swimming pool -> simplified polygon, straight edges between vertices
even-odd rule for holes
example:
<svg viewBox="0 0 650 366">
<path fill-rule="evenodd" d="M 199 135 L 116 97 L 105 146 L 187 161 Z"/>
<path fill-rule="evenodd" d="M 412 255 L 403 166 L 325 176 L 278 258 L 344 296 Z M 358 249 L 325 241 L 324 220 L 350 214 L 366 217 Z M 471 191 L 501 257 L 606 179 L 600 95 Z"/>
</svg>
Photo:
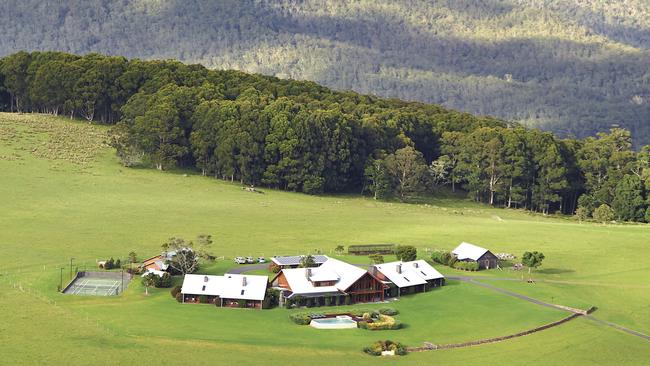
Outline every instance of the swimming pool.
<svg viewBox="0 0 650 366">
<path fill-rule="evenodd" d="M 312 319 L 309 326 L 319 329 L 346 329 L 357 328 L 357 322 L 348 316 L 338 316 L 334 318 Z"/>
</svg>

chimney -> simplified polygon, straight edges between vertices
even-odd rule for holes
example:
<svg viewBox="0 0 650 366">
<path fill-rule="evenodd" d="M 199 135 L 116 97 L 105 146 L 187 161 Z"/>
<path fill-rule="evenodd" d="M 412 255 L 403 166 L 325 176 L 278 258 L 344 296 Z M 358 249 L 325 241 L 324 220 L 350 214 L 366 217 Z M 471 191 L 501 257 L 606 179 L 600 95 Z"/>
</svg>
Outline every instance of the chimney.
<svg viewBox="0 0 650 366">
<path fill-rule="evenodd" d="M 370 272 L 373 276 L 377 276 L 378 270 L 376 266 L 371 266 L 371 268 Z"/>
<path fill-rule="evenodd" d="M 311 268 L 306 268 L 305 271 L 305 275 L 307 279 L 311 279 L 309 278 L 313 275 L 312 274 Z"/>
<path fill-rule="evenodd" d="M 401 264 L 397 264 L 396 267 L 396 272 L 399 274 L 403 273 L 402 272 L 402 264 L 400 263 Z"/>
<path fill-rule="evenodd" d="M 417 262 L 414 262 L 413 264 L 415 268 L 419 268 L 419 266 Z"/>
<path fill-rule="evenodd" d="M 242 277 L 242 285 L 244 288 L 247 284 L 247 279 L 244 275 L 244 277 Z"/>
<path fill-rule="evenodd" d="M 208 282 L 209 281 L 209 277 L 208 276 L 204 276 L 204 282 Z"/>
</svg>

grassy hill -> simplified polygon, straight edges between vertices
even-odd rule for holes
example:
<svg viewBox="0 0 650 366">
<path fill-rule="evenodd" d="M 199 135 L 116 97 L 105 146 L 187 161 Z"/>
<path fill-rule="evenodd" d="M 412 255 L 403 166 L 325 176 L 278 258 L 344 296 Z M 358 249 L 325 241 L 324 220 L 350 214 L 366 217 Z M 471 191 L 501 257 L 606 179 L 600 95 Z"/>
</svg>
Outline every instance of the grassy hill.
<svg viewBox="0 0 650 366">
<path fill-rule="evenodd" d="M 112 150 L 104 145 L 107 130 L 103 127 L 40 115 L 0 114 L 0 242 L 3 248 L 0 260 L 0 309 L 4 309 L 0 335 L 0 353 L 8 364 L 39 364 L 133 363 L 159 356 L 170 364 L 210 364 L 226 356 L 230 362 L 248 364 L 264 361 L 285 364 L 377 364 L 377 360 L 361 353 L 361 348 L 375 340 L 388 338 L 418 347 L 422 342 L 446 343 L 505 335 L 560 319 L 564 314 L 469 284 L 453 281 L 442 289 L 394 302 L 407 328 L 386 333 L 357 330 L 328 333 L 290 323 L 286 309 L 252 311 L 177 304 L 166 290 L 154 290 L 152 296 L 144 296 L 142 286 L 135 280 L 122 296 L 106 298 L 76 297 L 56 293 L 61 266 L 66 274 L 71 256 L 79 267 L 93 267 L 97 258 L 124 257 L 133 249 L 141 258 L 158 253 L 161 243 L 170 236 L 192 237 L 207 232 L 215 237 L 214 251 L 225 258 L 203 268 L 205 272 L 218 274 L 233 266 L 230 258 L 237 255 L 266 256 L 321 251 L 329 254 L 338 245 L 386 242 L 416 245 L 422 258 L 427 248 L 451 249 L 462 239 L 519 256 L 526 250 L 541 250 L 547 257 L 534 285 L 518 281 L 496 281 L 488 278 L 521 277 L 519 272 L 491 270 L 479 273 L 482 281 L 546 301 L 576 307 L 598 306 L 595 316 L 650 334 L 647 225 L 609 225 L 581 224 L 570 219 L 529 214 L 522 211 L 494 209 L 456 198 L 432 198 L 422 205 L 381 202 L 355 196 L 319 197 L 268 190 L 263 195 L 246 192 L 237 186 L 190 173 L 122 168 Z M 645 360 L 648 342 L 586 319 L 578 319 L 560 327 L 501 343 L 464 349 L 411 354 L 399 360 L 399 364 L 503 362 L 519 362 L 525 359 L 527 364 L 639 364 Z M 467 273 L 439 267 L 447 275 Z M 367 261 L 366 257 L 344 258 L 357 263 Z"/>
<path fill-rule="evenodd" d="M 535 0 L 435 1 L 323 1 L 259 0 L 206 2 L 172 0 L 127 2 L 111 0 L 75 1 L 57 3 L 29 0 L 5 6 L 0 14 L 3 33 L 10 36 L 0 38 L 0 56 L 23 50 L 59 50 L 74 53 L 98 52 L 144 58 L 173 58 L 217 68 L 231 68 L 292 78 L 312 80 L 334 88 L 435 103 L 476 114 L 488 114 L 554 130 L 561 134 L 582 137 L 618 125 L 631 129 L 638 143 L 650 143 L 648 85 L 650 25 L 647 3 L 643 0 L 589 1 Z"/>
</svg>

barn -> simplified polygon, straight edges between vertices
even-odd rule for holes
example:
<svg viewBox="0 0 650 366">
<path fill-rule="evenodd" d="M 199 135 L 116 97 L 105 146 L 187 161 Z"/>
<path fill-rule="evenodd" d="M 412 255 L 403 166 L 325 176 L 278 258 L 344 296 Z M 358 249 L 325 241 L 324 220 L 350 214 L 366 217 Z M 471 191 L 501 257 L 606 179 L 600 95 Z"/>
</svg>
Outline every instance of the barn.
<svg viewBox="0 0 650 366">
<path fill-rule="evenodd" d="M 491 252 L 489 250 L 470 243 L 463 242 L 451 252 L 453 253 L 459 261 L 472 262 L 477 262 L 480 269 L 498 268 L 498 258 Z"/>
<path fill-rule="evenodd" d="M 385 296 L 390 297 L 398 297 L 402 295 L 428 291 L 433 288 L 443 286 L 445 280 L 444 276 L 424 260 L 417 260 L 406 262 L 398 261 L 374 265 L 370 268 L 370 272 L 383 282 L 390 287 L 386 291 Z"/>
</svg>

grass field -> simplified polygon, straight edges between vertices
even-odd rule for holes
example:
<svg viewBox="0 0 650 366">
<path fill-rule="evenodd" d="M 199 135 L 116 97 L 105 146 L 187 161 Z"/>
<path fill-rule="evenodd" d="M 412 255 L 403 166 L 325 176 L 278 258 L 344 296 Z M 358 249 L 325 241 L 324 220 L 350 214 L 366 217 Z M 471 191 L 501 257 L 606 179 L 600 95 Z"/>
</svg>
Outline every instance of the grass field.
<svg viewBox="0 0 650 366">
<path fill-rule="evenodd" d="M 595 316 L 649 334 L 650 325 L 650 225 L 610 225 L 580 224 L 568 218 L 535 215 L 519 211 L 488 208 L 457 197 L 433 198 L 421 204 L 385 203 L 355 196 L 318 197 L 267 190 L 264 195 L 245 192 L 238 186 L 186 172 L 159 172 L 154 170 L 122 168 L 106 144 L 106 128 L 47 116 L 0 114 L 0 306 L 3 316 L 0 326 L 0 354 L 5 364 L 130 364 L 159 357 L 169 364 L 211 364 L 225 356 L 231 363 L 330 364 L 469 364 L 524 363 L 532 365 L 567 364 L 642 364 L 650 353 L 649 342 L 583 318 L 549 330 L 513 340 L 471 348 L 412 354 L 394 361 L 365 356 L 360 349 L 375 340 L 389 338 L 417 347 L 423 342 L 448 343 L 509 334 L 560 319 L 567 313 L 542 307 L 466 283 L 452 281 L 442 289 L 394 302 L 406 327 L 397 331 L 372 332 L 363 330 L 321 331 L 292 324 L 285 309 L 254 311 L 177 304 L 166 290 L 153 290 L 149 297 L 135 280 L 121 296 L 96 298 L 57 294 L 61 266 L 66 277 L 71 256 L 79 267 L 92 267 L 97 259 L 124 257 L 133 249 L 141 258 L 158 253 L 161 243 L 170 236 L 193 237 L 204 232 L 214 235 L 214 254 L 227 258 L 203 269 L 209 273 L 222 273 L 234 265 L 229 258 L 239 255 L 264 256 L 320 251 L 329 253 L 338 245 L 390 242 L 417 246 L 422 256 L 427 248 L 451 249 L 462 240 L 520 256 L 526 250 L 541 250 L 547 257 L 541 270 L 534 274 L 537 284 L 491 280 L 483 277 L 521 277 L 520 272 L 490 270 L 475 274 L 488 283 L 550 302 L 582 308 L 598 306 Z M 469 274 L 437 266 L 445 275 Z M 368 261 L 366 257 L 342 258 L 357 263 Z"/>
</svg>

